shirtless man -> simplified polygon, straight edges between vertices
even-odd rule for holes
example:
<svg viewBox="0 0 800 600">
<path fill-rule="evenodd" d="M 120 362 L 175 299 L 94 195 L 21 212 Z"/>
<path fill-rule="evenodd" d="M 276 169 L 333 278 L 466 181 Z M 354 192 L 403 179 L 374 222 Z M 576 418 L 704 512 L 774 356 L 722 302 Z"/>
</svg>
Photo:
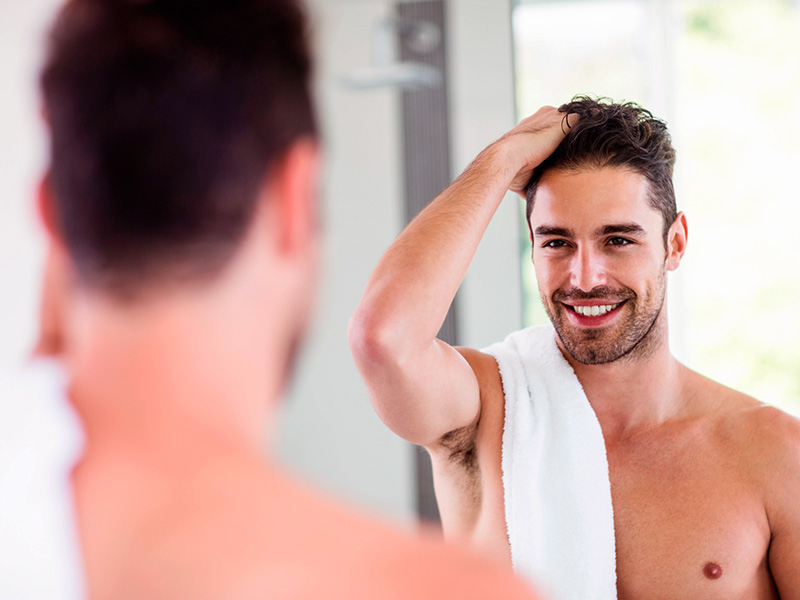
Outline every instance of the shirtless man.
<svg viewBox="0 0 800 600">
<path fill-rule="evenodd" d="M 293 480 L 262 451 L 305 328 L 316 283 L 319 245 L 317 187 L 320 157 L 308 83 L 310 69 L 304 17 L 293 0 L 224 0 L 204 2 L 173 0 L 69 0 L 56 21 L 42 84 L 53 146 L 48 177 L 41 187 L 40 207 L 50 238 L 40 354 L 57 354 L 66 372 L 69 398 L 85 430 L 85 450 L 71 478 L 87 592 L 92 598 L 531 598 L 529 590 L 502 566 L 492 565 L 431 540 L 418 541 L 337 505 Z"/>
<path fill-rule="evenodd" d="M 450 347 L 435 337 L 496 208 L 508 189 L 528 196 L 528 218 L 533 246 L 532 256 L 542 300 L 555 329 L 558 346 L 577 376 L 602 429 L 608 459 L 616 545 L 617 593 L 620 599 L 800 599 L 800 423 L 788 415 L 689 370 L 670 354 L 665 305 L 666 273 L 678 267 L 687 245 L 686 216 L 676 213 L 671 179 L 674 156 L 664 125 L 637 107 L 601 104 L 585 98 L 556 109 L 545 106 L 487 149 L 405 229 L 378 264 L 349 328 L 351 347 L 378 414 L 395 433 L 429 450 L 433 462 L 435 486 L 445 534 L 510 562 L 500 465 L 505 395 L 494 357 L 474 349 Z M 614 155 L 620 147 L 630 154 L 625 160 Z"/>
</svg>

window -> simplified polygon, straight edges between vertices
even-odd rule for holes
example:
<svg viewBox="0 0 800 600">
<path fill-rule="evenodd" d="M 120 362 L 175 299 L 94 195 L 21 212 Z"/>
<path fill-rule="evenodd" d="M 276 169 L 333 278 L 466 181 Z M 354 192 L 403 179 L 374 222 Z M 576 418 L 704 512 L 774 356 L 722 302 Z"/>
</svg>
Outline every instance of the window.
<svg viewBox="0 0 800 600">
<path fill-rule="evenodd" d="M 686 211 L 689 224 L 689 248 L 680 270 L 670 278 L 670 321 L 673 352 L 684 362 L 707 376 L 800 415 L 800 236 L 800 198 L 795 181 L 800 161 L 800 121 L 793 110 L 800 95 L 800 3 L 789 0 L 532 0 L 515 5 L 513 17 L 518 111 L 520 119 L 544 104 L 560 104 L 579 92 L 638 102 L 669 122 L 678 155 L 675 178 L 679 209 Z M 522 232 L 526 323 L 544 322 L 529 256 L 530 248 L 526 231 Z"/>
</svg>

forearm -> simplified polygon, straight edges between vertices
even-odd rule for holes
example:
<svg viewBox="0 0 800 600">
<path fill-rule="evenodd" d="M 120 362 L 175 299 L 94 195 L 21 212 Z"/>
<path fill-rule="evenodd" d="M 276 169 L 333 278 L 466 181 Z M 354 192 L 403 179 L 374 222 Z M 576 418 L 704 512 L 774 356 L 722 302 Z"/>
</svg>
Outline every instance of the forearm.
<svg viewBox="0 0 800 600">
<path fill-rule="evenodd" d="M 416 356 L 435 338 L 484 234 L 518 169 L 504 144 L 496 143 L 482 152 L 456 181 L 436 198 L 401 234 L 384 255 L 369 282 L 361 303 L 354 317 L 354 327 L 364 328 L 395 353 L 403 351 Z"/>
</svg>

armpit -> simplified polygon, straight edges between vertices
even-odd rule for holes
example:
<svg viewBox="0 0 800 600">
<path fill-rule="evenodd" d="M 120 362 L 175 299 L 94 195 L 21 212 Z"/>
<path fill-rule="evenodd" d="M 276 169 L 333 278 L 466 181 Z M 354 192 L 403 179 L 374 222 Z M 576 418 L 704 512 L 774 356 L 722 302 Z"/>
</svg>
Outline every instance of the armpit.
<svg viewBox="0 0 800 600">
<path fill-rule="evenodd" d="M 479 419 L 474 422 L 474 423 L 451 431 L 442 436 L 439 442 L 439 446 L 447 452 L 449 459 L 468 471 L 477 471 L 477 459 L 476 444 Z"/>
</svg>

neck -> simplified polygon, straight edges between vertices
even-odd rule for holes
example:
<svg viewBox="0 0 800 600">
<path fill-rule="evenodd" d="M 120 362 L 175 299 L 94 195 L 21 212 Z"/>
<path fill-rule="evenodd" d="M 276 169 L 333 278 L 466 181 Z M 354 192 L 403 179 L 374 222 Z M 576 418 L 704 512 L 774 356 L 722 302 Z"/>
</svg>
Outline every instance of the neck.
<svg viewBox="0 0 800 600">
<path fill-rule="evenodd" d="M 101 298 L 82 296 L 77 301 L 69 324 L 70 332 L 66 358 L 70 379 L 70 396 L 85 425 L 88 450 L 134 451 L 138 458 L 168 468 L 170 464 L 181 467 L 211 451 L 261 453 L 269 431 L 271 414 L 283 382 L 283 373 L 278 332 L 271 336 L 268 322 L 244 322 L 241 314 L 255 314 L 242 301 L 211 292 L 187 296 L 173 296 L 137 307 L 123 307 Z"/>
<path fill-rule="evenodd" d="M 573 368 L 597 416 L 607 441 L 621 439 L 639 430 L 655 427 L 679 416 L 684 408 L 686 396 L 682 393 L 683 367 L 670 353 L 666 318 L 665 314 L 661 314 L 649 335 L 651 339 L 642 341 L 647 344 L 646 350 L 629 355 L 610 363 L 597 365 L 589 365 L 577 362 L 559 345 L 563 353 Z"/>
</svg>

